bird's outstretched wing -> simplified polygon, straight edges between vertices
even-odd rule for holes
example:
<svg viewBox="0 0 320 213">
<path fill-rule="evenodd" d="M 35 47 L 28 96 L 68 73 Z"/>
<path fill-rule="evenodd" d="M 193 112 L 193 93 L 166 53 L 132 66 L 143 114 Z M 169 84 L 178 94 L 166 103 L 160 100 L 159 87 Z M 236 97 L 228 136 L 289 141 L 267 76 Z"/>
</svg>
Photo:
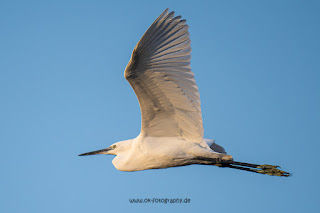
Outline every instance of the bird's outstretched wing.
<svg viewBox="0 0 320 213">
<path fill-rule="evenodd" d="M 192 72 L 190 66 L 191 51 L 188 27 L 185 20 L 180 20 L 181 16 L 174 17 L 174 11 L 169 13 L 167 8 L 154 22 L 142 37 L 134 49 L 132 55 L 131 59 L 126 67 L 124 75 L 134 90 L 140 103 L 142 118 L 141 133 L 146 136 L 163 137 L 181 137 L 188 141 L 197 142 L 201 142 L 203 138 L 203 128 L 200 104 L 200 99 L 198 89 Z"/>
</svg>

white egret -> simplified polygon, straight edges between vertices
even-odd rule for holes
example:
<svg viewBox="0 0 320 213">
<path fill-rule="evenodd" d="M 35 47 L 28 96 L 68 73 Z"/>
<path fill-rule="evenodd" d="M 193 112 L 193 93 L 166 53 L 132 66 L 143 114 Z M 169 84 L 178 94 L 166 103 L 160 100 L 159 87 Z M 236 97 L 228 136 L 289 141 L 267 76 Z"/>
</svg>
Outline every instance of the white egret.
<svg viewBox="0 0 320 213">
<path fill-rule="evenodd" d="M 216 144 L 213 139 L 203 139 L 203 127 L 199 92 L 190 65 L 191 51 L 187 20 L 181 20 L 181 16 L 174 17 L 174 13 L 166 9 L 154 22 L 142 37 L 134 49 L 130 60 L 125 70 L 124 75 L 134 90 L 139 101 L 142 115 L 141 132 L 136 138 L 115 143 L 106 149 L 85 153 L 79 156 L 101 154 L 107 154 L 116 155 L 112 162 L 117 169 L 123 171 L 136 171 L 150 169 L 156 169 L 196 164 L 213 165 L 232 168 L 270 175 L 283 176 L 289 176 L 289 173 L 279 170 L 277 166 L 242 163 L 234 161 L 231 155 L 227 155 L 223 147 Z"/>
</svg>

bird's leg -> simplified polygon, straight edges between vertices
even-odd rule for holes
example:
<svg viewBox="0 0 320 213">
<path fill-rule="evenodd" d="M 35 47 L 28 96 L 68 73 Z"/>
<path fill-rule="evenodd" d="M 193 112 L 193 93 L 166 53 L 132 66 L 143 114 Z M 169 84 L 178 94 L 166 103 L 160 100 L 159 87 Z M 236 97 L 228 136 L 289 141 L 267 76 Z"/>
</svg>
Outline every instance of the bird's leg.
<svg viewBox="0 0 320 213">
<path fill-rule="evenodd" d="M 202 153 L 201 152 L 202 156 L 198 156 L 194 158 L 195 162 L 195 163 L 209 165 L 213 165 L 221 167 L 227 167 L 222 165 L 228 165 L 233 162 L 233 159 L 231 155 L 216 153 L 209 152 L 207 153 Z"/>
<path fill-rule="evenodd" d="M 214 165 L 220 167 L 226 167 L 235 169 L 248 171 L 257 173 L 270 175 L 273 176 L 286 176 L 286 177 L 290 176 L 290 173 L 284 171 L 279 169 L 281 167 L 277 166 L 264 164 L 264 165 L 253 164 L 241 162 L 234 161 L 231 155 L 215 153 L 210 152 L 212 153 L 200 153 L 203 155 L 195 158 L 195 159 L 197 163 L 201 164 L 210 165 Z"/>
<path fill-rule="evenodd" d="M 257 173 L 270 175 L 273 176 L 283 176 L 287 177 L 291 175 L 290 173 L 284 171 L 279 169 L 281 167 L 277 166 L 264 164 L 264 165 L 253 164 L 240 162 L 234 161 L 226 163 L 221 162 L 223 163 L 221 164 L 216 166 L 232 168 L 242 170 L 253 172 Z"/>
</svg>

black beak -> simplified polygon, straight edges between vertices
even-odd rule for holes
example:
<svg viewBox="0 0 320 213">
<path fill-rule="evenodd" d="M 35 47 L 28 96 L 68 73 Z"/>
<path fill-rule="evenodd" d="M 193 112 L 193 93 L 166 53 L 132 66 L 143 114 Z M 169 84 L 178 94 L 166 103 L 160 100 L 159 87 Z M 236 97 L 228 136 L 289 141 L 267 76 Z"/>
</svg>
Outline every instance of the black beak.
<svg viewBox="0 0 320 213">
<path fill-rule="evenodd" d="M 110 147 L 108 147 L 108 148 L 95 151 L 84 153 L 77 156 L 81 156 L 92 155 L 101 154 L 107 154 L 108 151 L 113 149 Z"/>
</svg>

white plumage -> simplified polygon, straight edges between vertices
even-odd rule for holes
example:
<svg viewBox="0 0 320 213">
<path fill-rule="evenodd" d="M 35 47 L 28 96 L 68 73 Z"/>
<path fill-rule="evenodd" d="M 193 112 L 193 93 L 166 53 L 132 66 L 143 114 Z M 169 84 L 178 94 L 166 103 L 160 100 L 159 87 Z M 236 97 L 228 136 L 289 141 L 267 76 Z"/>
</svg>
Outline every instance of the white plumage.
<svg viewBox="0 0 320 213">
<path fill-rule="evenodd" d="M 201 143 L 203 136 L 203 131 L 199 92 L 195 82 L 193 74 L 190 67 L 191 51 L 188 27 L 185 20 L 180 20 L 180 16 L 173 18 L 174 12 L 168 13 L 168 8 L 160 15 L 142 37 L 134 49 L 131 58 L 125 71 L 125 78 L 129 81 L 137 96 L 140 104 L 142 116 L 142 124 L 141 133 L 146 136 L 163 137 L 181 137 L 188 141 Z"/>
<path fill-rule="evenodd" d="M 124 75 L 134 90 L 140 103 L 141 113 L 142 118 L 140 135 L 133 139 L 118 142 L 105 149 L 87 153 L 80 155 L 109 154 L 116 155 L 113 161 L 114 166 L 119 170 L 126 171 L 136 171 L 148 169 L 155 169 L 194 164 L 216 165 L 272 175 L 286 176 L 290 174 L 280 170 L 275 166 L 250 164 L 233 161 L 232 156 L 226 154 L 224 148 L 218 145 L 211 139 L 203 139 L 203 127 L 200 103 L 200 97 L 193 73 L 190 66 L 191 51 L 187 20 L 181 20 L 181 16 L 174 17 L 174 13 L 166 9 L 154 22 L 142 37 L 134 49 L 130 60 L 125 70 Z"/>
</svg>

